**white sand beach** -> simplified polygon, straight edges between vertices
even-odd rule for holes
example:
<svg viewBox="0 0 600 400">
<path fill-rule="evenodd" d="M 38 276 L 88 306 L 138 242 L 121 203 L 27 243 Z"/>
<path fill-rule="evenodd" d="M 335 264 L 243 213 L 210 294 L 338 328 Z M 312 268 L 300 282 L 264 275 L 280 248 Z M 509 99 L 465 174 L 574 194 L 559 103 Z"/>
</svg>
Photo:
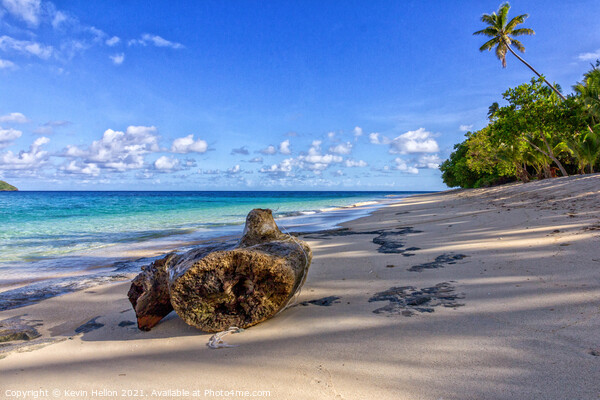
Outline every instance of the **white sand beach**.
<svg viewBox="0 0 600 400">
<path fill-rule="evenodd" d="M 225 339 L 236 347 L 213 350 L 205 346 L 211 335 L 186 325 L 173 312 L 150 332 L 140 332 L 133 323 L 136 317 L 127 298 L 128 281 L 96 287 L 0 313 L 0 320 L 37 326 L 41 338 L 0 344 L 0 398 L 217 398 L 429 400 L 502 399 L 600 399 L 600 173 L 474 190 L 460 190 L 413 196 L 344 225 L 348 229 L 303 235 L 314 251 L 314 259 L 297 304 L 272 319 Z M 75 333 L 76 329 L 87 323 L 87 332 Z"/>
</svg>

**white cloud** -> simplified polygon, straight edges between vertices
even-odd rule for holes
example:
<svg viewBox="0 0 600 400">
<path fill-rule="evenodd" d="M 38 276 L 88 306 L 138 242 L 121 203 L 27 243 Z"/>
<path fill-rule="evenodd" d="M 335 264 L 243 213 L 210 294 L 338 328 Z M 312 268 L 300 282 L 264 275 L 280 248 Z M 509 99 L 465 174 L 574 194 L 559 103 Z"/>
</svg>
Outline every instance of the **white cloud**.
<svg viewBox="0 0 600 400">
<path fill-rule="evenodd" d="M 180 49 L 184 47 L 182 44 L 176 42 L 172 42 L 161 37 L 157 35 L 147 34 L 143 34 L 140 39 L 134 39 L 129 41 L 127 45 L 140 45 L 145 46 L 151 44 L 157 47 L 169 47 L 175 49 Z"/>
<path fill-rule="evenodd" d="M 442 159 L 435 154 L 431 154 L 433 155 L 427 155 L 421 156 L 417 162 L 416 168 L 421 168 L 438 169 L 442 161 Z"/>
<path fill-rule="evenodd" d="M 240 167 L 240 165 L 236 164 L 236 165 L 228 169 L 227 172 L 228 174 L 232 175 L 240 173 L 242 171 Z"/>
<path fill-rule="evenodd" d="M 334 138 L 336 134 L 335 132 L 331 131 L 332 132 L 328 132 L 327 135 L 327 136 L 330 140 Z"/>
<path fill-rule="evenodd" d="M 354 136 L 357 137 L 362 136 L 363 132 L 362 128 L 358 126 L 356 126 L 353 131 L 354 132 Z"/>
<path fill-rule="evenodd" d="M 365 167 L 369 165 L 365 162 L 366 161 L 360 160 L 356 161 L 356 160 L 347 159 L 344 163 L 346 167 Z"/>
<path fill-rule="evenodd" d="M 0 69 L 15 69 L 16 67 L 16 65 L 12 62 L 8 60 L 0 59 Z"/>
<path fill-rule="evenodd" d="M 396 164 L 395 169 L 404 172 L 412 174 L 418 174 L 419 172 L 417 168 L 413 166 L 408 166 L 406 162 L 400 158 L 397 158 L 394 160 Z"/>
<path fill-rule="evenodd" d="M 472 123 L 471 125 L 460 125 L 459 128 L 460 131 L 465 132 L 470 131 L 473 127 Z"/>
<path fill-rule="evenodd" d="M 86 151 L 75 146 L 67 146 L 63 156 L 70 157 L 79 157 L 84 158 L 84 162 L 88 164 L 92 163 L 96 164 L 101 168 L 106 168 L 118 171 L 124 171 L 130 169 L 138 169 L 144 167 L 144 155 L 153 152 L 159 151 L 157 132 L 156 127 L 136 126 L 129 126 L 125 132 L 109 129 L 105 131 L 101 139 L 93 142 Z"/>
<path fill-rule="evenodd" d="M 277 150 L 273 145 L 269 145 L 267 148 L 260 150 L 260 154 L 261 153 L 265 155 L 271 155 L 276 154 Z"/>
<path fill-rule="evenodd" d="M 115 65 L 121 65 L 123 62 L 125 58 L 125 57 L 124 53 L 118 53 L 110 56 L 109 57 Z"/>
<path fill-rule="evenodd" d="M 374 132 L 369 134 L 369 139 L 370 143 L 375 144 L 389 144 L 391 141 L 388 137 L 384 136 L 379 133 Z"/>
<path fill-rule="evenodd" d="M 301 167 L 314 171 L 321 171 L 325 169 L 334 163 L 340 163 L 344 160 L 340 155 L 326 154 L 321 154 L 321 141 L 315 140 L 310 148 L 307 155 L 302 155 L 298 157 Z"/>
<path fill-rule="evenodd" d="M 287 155 L 291 154 L 290 143 L 290 141 L 288 140 L 284 140 L 286 141 L 281 142 L 279 146 L 279 152 L 282 154 Z"/>
<path fill-rule="evenodd" d="M 335 146 L 330 147 L 329 150 L 330 152 L 338 154 L 350 154 L 352 150 L 353 145 L 349 142 L 345 142 L 347 143 L 342 143 Z"/>
<path fill-rule="evenodd" d="M 249 162 L 254 163 L 263 163 L 263 158 L 261 157 L 255 157 L 250 160 L 249 161 Z"/>
<path fill-rule="evenodd" d="M 594 61 L 598 59 L 600 59 L 600 49 L 599 49 L 594 52 L 582 53 L 577 56 L 577 58 L 581 61 Z"/>
<path fill-rule="evenodd" d="M 439 147 L 432 134 L 423 128 L 418 129 L 413 131 L 409 131 L 393 139 L 390 144 L 390 153 L 394 154 L 397 153 L 403 154 L 418 153 L 432 153 L 439 152 Z"/>
<path fill-rule="evenodd" d="M 113 36 L 105 41 L 105 44 L 111 47 L 114 46 L 120 42 L 120 38 L 116 36 Z"/>
<path fill-rule="evenodd" d="M 193 152 L 199 153 L 203 153 L 207 151 L 208 147 L 207 142 L 200 139 L 194 141 L 194 136 L 195 135 L 191 134 L 185 137 L 176 139 L 173 142 L 171 150 L 174 153 L 181 153 L 183 154 Z"/>
<path fill-rule="evenodd" d="M 28 152 L 21 151 L 19 154 L 15 154 L 9 151 L 0 156 L 0 169 L 13 170 L 23 170 L 27 169 L 34 170 L 46 162 L 48 152 L 41 150 L 41 146 L 42 146 L 51 140 L 46 137 L 40 137 L 33 142 Z"/>
<path fill-rule="evenodd" d="M 51 23 L 53 27 L 53 28 L 57 29 L 63 24 L 69 21 L 69 17 L 64 13 L 60 11 L 56 11 L 53 18 Z"/>
<path fill-rule="evenodd" d="M 174 158 L 170 158 L 166 156 L 161 156 L 161 157 L 157 159 L 154 163 L 154 165 L 155 169 L 163 171 L 170 171 L 176 169 L 179 165 L 179 160 Z"/>
<path fill-rule="evenodd" d="M 262 173 L 266 173 L 274 175 L 288 175 L 292 170 L 293 165 L 295 164 L 295 160 L 292 158 L 283 160 L 280 164 L 274 164 L 268 167 L 263 167 L 258 171 Z"/>
<path fill-rule="evenodd" d="M 71 162 L 64 166 L 60 168 L 61 171 L 73 174 L 80 174 L 92 176 L 98 176 L 100 173 L 100 169 L 95 163 L 90 163 L 86 164 L 72 160 Z"/>
<path fill-rule="evenodd" d="M 9 13 L 14 16 L 24 21 L 29 25 L 34 27 L 38 25 L 40 21 L 41 4 L 40 0 L 2 0 L 2 4 Z"/>
<path fill-rule="evenodd" d="M 26 123 L 30 121 L 21 113 L 15 112 L 16 113 L 12 113 L 2 116 L 0 116 L 0 123 Z"/>
<path fill-rule="evenodd" d="M 52 55 L 54 50 L 52 46 L 45 46 L 39 43 L 31 41 L 18 40 L 5 35 L 0 37 L 0 50 L 5 51 L 13 50 L 20 53 L 37 56 L 41 59 L 48 59 Z"/>
<path fill-rule="evenodd" d="M 22 136 L 22 132 L 11 128 L 7 129 L 1 129 L 0 127 L 0 149 L 8 146 L 12 144 L 12 142 Z"/>
</svg>

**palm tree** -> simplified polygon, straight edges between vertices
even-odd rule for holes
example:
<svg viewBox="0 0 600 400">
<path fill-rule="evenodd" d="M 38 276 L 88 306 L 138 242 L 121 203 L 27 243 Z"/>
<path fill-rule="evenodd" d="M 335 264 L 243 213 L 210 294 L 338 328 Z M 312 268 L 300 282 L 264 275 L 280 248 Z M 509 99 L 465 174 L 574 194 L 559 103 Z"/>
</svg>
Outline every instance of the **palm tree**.
<svg viewBox="0 0 600 400">
<path fill-rule="evenodd" d="M 571 153 L 578 161 L 580 172 L 583 173 L 586 166 L 589 168 L 589 173 L 594 173 L 594 165 L 600 157 L 600 135 L 595 132 L 600 132 L 600 124 L 591 131 L 581 135 L 577 140 L 570 140 L 565 143 Z"/>
<path fill-rule="evenodd" d="M 522 62 L 547 84 L 561 99 L 565 100 L 564 96 L 539 73 L 513 50 L 511 46 L 513 46 L 522 53 L 525 49 L 521 42 L 514 38 L 515 36 L 528 35 L 534 35 L 535 33 L 532 29 L 526 28 L 522 28 L 514 29 L 528 17 L 528 14 L 523 14 L 515 17 L 508 21 L 508 13 L 510 6 L 508 1 L 499 7 L 498 11 L 491 14 L 482 14 L 481 21 L 488 24 L 487 28 L 474 32 L 473 35 L 484 35 L 492 38 L 480 46 L 480 51 L 491 51 L 494 47 L 496 55 L 502 62 L 503 69 L 506 67 L 506 53 L 509 51 Z"/>
<path fill-rule="evenodd" d="M 584 74 L 584 80 L 573 87 L 576 93 L 580 96 L 587 111 L 591 115 L 592 124 L 600 123 L 600 69 L 593 67 L 593 69 Z"/>
</svg>

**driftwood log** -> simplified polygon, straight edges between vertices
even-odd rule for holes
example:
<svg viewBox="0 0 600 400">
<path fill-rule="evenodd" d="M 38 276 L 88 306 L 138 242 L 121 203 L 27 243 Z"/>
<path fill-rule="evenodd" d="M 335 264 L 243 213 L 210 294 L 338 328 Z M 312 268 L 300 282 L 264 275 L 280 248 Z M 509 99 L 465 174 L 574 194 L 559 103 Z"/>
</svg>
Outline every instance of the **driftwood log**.
<svg viewBox="0 0 600 400">
<path fill-rule="evenodd" d="M 137 314 L 138 328 L 148 331 L 172 310 L 164 300 L 169 299 L 170 305 L 185 322 L 208 332 L 218 332 L 233 326 L 245 328 L 255 325 L 275 315 L 286 306 L 304 283 L 313 254 L 306 243 L 281 232 L 273 219 L 271 209 L 255 209 L 248 214 L 242 238 L 234 247 L 223 245 L 193 250 L 180 256 L 171 254 L 147 267 L 133 281 L 128 296 Z"/>
</svg>

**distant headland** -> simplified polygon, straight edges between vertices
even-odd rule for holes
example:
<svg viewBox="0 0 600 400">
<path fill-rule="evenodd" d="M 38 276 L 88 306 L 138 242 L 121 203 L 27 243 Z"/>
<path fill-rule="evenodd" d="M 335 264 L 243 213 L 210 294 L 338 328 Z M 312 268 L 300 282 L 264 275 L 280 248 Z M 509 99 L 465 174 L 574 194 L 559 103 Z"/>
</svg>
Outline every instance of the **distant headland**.
<svg viewBox="0 0 600 400">
<path fill-rule="evenodd" d="M 0 180 L 0 191 L 18 191 L 18 188 L 15 187 L 11 185 L 4 181 Z"/>
</svg>

